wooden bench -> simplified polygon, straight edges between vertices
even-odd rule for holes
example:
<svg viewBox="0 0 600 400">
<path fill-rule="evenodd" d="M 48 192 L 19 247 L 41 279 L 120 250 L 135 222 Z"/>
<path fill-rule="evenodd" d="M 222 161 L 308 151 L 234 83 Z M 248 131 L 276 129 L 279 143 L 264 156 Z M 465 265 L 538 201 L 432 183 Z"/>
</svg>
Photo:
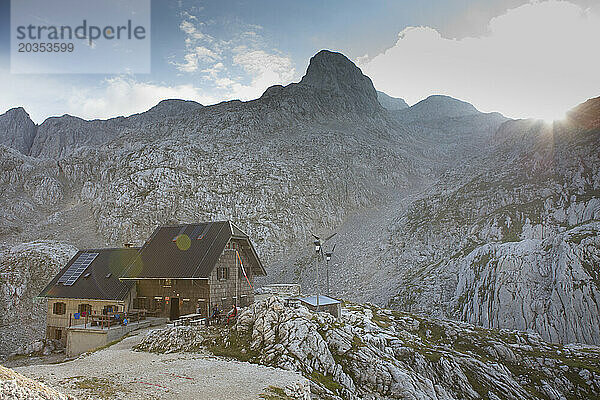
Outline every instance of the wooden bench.
<svg viewBox="0 0 600 400">
<path fill-rule="evenodd" d="M 91 325 L 94 326 L 94 325 L 99 326 L 102 328 L 109 328 L 112 326 L 110 325 L 115 325 L 116 320 L 114 315 L 104 314 L 95 314 L 90 317 L 91 319 Z"/>
<path fill-rule="evenodd" d="M 189 324 L 193 326 L 205 325 L 206 327 L 207 323 L 207 318 L 196 318 L 198 319 L 193 319 L 189 321 Z"/>
</svg>

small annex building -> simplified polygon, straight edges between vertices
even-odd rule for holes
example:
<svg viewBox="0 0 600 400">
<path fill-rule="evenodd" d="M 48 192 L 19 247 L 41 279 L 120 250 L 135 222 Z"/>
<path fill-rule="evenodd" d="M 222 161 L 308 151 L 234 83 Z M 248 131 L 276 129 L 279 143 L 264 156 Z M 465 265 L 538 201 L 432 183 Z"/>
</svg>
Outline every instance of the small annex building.
<svg viewBox="0 0 600 400">
<path fill-rule="evenodd" d="M 139 248 L 112 248 L 108 249 L 87 249 L 78 251 L 38 296 L 47 298 L 46 338 L 60 340 L 66 345 L 66 329 L 91 313 L 104 314 L 126 311 L 132 305 L 135 294 L 135 286 L 133 282 L 119 280 L 120 276 L 132 260 L 137 256 Z"/>
<path fill-rule="evenodd" d="M 234 305 L 245 307 L 254 301 L 254 277 L 265 276 L 266 272 L 248 235 L 228 220 L 202 223 L 159 226 L 141 248 L 88 249 L 79 251 L 59 272 L 39 295 L 47 300 L 47 322 L 46 337 L 61 340 L 67 346 L 69 331 L 77 321 L 89 315 L 101 315 L 108 316 L 141 311 L 150 317 L 177 319 L 180 315 L 197 313 L 207 318 L 216 309 L 226 312 Z"/>
<path fill-rule="evenodd" d="M 340 318 L 341 314 L 341 301 L 324 295 L 318 295 L 318 299 L 316 295 L 311 295 L 313 296 L 303 297 L 298 299 L 302 305 L 306 306 L 309 310 L 314 311 L 320 311 L 327 312 L 331 314 L 336 318 Z"/>
</svg>

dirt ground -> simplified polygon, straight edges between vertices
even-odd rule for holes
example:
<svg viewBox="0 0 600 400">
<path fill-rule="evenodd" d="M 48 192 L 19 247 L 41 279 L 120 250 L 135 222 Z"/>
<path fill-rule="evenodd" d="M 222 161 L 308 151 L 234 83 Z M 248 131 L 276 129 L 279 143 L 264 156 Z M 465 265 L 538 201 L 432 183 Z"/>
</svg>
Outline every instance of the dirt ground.
<svg viewBox="0 0 600 400">
<path fill-rule="evenodd" d="M 259 399 L 261 394 L 268 394 L 274 388 L 283 388 L 306 380 L 300 375 L 289 371 L 219 358 L 206 354 L 175 353 L 169 354 L 159 354 L 132 351 L 132 347 L 139 342 L 147 330 L 141 330 L 112 346 L 78 358 L 74 360 L 55 364 L 42 364 L 14 367 L 14 370 L 26 376 L 40 381 L 66 394 L 73 395 L 80 399 L 237 399 Z"/>
</svg>

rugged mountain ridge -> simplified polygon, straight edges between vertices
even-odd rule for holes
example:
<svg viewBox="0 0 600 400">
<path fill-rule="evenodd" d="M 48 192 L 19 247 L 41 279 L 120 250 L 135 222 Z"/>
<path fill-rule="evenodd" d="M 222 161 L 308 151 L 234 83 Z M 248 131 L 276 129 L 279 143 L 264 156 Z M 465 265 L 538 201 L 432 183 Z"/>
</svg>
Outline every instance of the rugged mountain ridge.
<svg viewBox="0 0 600 400">
<path fill-rule="evenodd" d="M 567 118 L 586 129 L 591 130 L 600 128 L 600 97 L 595 97 L 597 98 L 590 99 L 576 107 L 567 113 Z"/>
<path fill-rule="evenodd" d="M 22 107 L 11 109 L 0 116 L 0 144 L 16 149 L 25 155 L 52 158 L 61 157 L 69 154 L 76 148 L 82 146 L 98 146 L 106 143 L 131 129 L 140 128 L 158 119 L 166 119 L 180 117 L 202 107 L 199 103 L 192 101 L 170 99 L 161 101 L 155 106 L 145 112 L 127 117 L 119 117 L 106 120 L 94 120 L 90 121 L 69 115 L 48 118 L 41 125 L 36 125 Z"/>
<path fill-rule="evenodd" d="M 569 122 L 550 124 L 527 120 L 504 122 L 494 137 L 492 154 L 484 159 L 490 164 L 469 176 L 457 169 L 444 178 L 446 189 L 433 189 L 432 194 L 414 203 L 409 211 L 397 219 L 390 238 L 401 250 L 388 253 L 385 263 L 412 264 L 400 278 L 399 293 L 392 302 L 401 308 L 459 318 L 487 326 L 537 330 L 546 340 L 598 343 L 600 338 L 594 327 L 598 308 L 597 293 L 600 283 L 597 278 L 597 268 L 600 251 L 597 228 L 600 212 L 600 157 L 600 129 L 589 130 Z"/>
</svg>

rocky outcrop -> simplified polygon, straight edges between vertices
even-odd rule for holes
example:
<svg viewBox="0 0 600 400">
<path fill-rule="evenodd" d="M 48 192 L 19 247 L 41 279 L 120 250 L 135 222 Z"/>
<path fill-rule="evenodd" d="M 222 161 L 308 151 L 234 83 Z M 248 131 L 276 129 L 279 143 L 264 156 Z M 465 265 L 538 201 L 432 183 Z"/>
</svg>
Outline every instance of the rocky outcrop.
<svg viewBox="0 0 600 400">
<path fill-rule="evenodd" d="M 150 331 L 146 336 L 142 342 L 135 347 L 137 350 L 158 353 L 188 352 L 201 351 L 205 348 L 205 336 L 199 334 L 196 328 L 188 326 L 177 326 L 169 329 L 159 329 Z"/>
<path fill-rule="evenodd" d="M 37 128 L 36 126 L 27 113 L 21 106 L 17 108 L 12 108 L 0 116 L 0 144 L 2 144 L 16 149 L 24 154 L 29 154 L 29 152 L 35 137 Z"/>
<path fill-rule="evenodd" d="M 540 333 L 544 339 L 554 342 L 572 342 L 597 343 L 600 336 L 599 303 L 595 300 L 600 298 L 600 272 L 597 268 L 600 263 L 600 221 L 582 225 L 547 239 L 527 239 L 517 242 L 487 244 L 476 249 L 459 262 L 459 266 L 451 268 L 458 271 L 458 283 L 455 296 L 456 306 L 456 317 L 482 326 L 498 328 L 509 326 L 521 330 L 532 330 Z"/>
<path fill-rule="evenodd" d="M 46 306 L 45 301 L 36 298 L 46 285 L 64 265 L 76 252 L 76 248 L 57 242 L 39 241 L 14 246 L 10 248 L 4 248 L 0 253 L 0 334 L 2 338 L 0 342 L 0 357 L 18 351 L 19 346 L 28 346 L 33 342 L 44 337 L 45 328 Z"/>
<path fill-rule="evenodd" d="M 0 365 L 0 399 L 29 400 L 75 400 L 72 396 L 62 394 L 44 384 L 25 377 L 11 370 Z"/>
<path fill-rule="evenodd" d="M 375 398 L 398 399 L 476 399 L 480 398 L 501 399 L 592 398 L 600 395 L 600 349 L 596 347 L 560 346 L 545 342 L 535 334 L 504 330 L 498 331 L 479 328 L 467 324 L 421 317 L 367 305 L 347 304 L 339 320 L 326 313 L 311 313 L 304 307 L 290 308 L 279 298 L 273 297 L 254 304 L 241 313 L 235 326 L 230 330 L 224 330 L 219 337 L 210 337 L 203 328 L 189 328 L 198 337 L 204 337 L 207 348 L 213 352 L 300 372 L 312 381 L 314 395 L 324 399 L 371 399 Z M 141 345 L 151 349 L 156 341 L 162 341 L 165 349 L 164 338 L 174 336 L 169 329 L 146 336 Z M 182 348 L 178 338 L 174 343 L 174 349 Z"/>
<path fill-rule="evenodd" d="M 49 355 L 53 353 L 63 353 L 65 349 L 61 341 L 57 340 L 49 339 L 42 339 L 32 343 L 24 344 L 18 347 L 10 356 L 45 356 Z"/>
</svg>

